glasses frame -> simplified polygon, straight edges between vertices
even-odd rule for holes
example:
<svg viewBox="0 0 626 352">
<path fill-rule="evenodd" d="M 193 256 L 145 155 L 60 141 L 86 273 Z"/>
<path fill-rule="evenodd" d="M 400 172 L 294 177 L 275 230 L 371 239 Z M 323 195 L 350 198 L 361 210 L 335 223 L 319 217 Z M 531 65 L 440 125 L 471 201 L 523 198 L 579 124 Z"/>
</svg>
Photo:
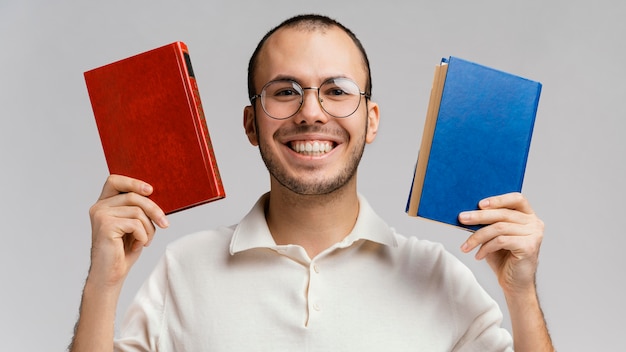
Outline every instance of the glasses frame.
<svg viewBox="0 0 626 352">
<path fill-rule="evenodd" d="M 291 79 L 278 79 L 267 82 L 262 88 L 260 94 L 256 94 L 250 97 L 250 102 L 254 105 L 254 101 L 260 98 L 262 108 L 266 115 L 275 120 L 285 120 L 294 116 L 300 112 L 304 103 L 304 92 L 307 90 L 315 90 L 317 93 L 317 101 L 323 111 L 334 118 L 346 118 L 352 116 L 357 111 L 360 106 L 361 101 L 360 96 L 356 106 L 352 112 L 344 116 L 338 116 L 327 111 L 323 104 L 323 99 L 320 98 L 320 88 L 330 81 L 341 80 L 348 81 L 354 84 L 357 88 L 359 95 L 365 97 L 367 101 L 372 96 L 364 91 L 361 91 L 357 83 L 351 79 L 343 77 L 335 77 L 326 80 L 318 87 L 310 86 L 312 87 L 302 87 L 302 85 L 295 80 Z M 276 82 L 289 82 L 294 84 L 302 90 L 302 95 L 301 93 L 298 109 L 292 114 L 286 117 L 279 118 L 272 115 L 267 111 L 264 103 L 264 99 L 262 99 L 266 87 Z"/>
</svg>

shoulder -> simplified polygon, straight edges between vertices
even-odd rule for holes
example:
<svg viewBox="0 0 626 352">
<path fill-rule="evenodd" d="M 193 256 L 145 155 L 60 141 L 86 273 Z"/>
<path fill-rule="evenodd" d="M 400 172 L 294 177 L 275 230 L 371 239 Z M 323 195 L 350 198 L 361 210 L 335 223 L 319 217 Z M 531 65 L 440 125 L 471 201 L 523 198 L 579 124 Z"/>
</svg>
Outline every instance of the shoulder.
<svg viewBox="0 0 626 352">
<path fill-rule="evenodd" d="M 427 240 L 423 240 L 413 236 L 405 236 L 394 232 L 397 247 L 393 250 L 397 252 L 397 256 L 405 260 L 418 261 L 423 265 L 424 265 L 430 262 L 437 262 L 443 260 L 452 260 L 456 259 L 453 255 L 448 252 L 441 243 L 431 241 Z"/>
<path fill-rule="evenodd" d="M 205 262 L 210 259 L 215 260 L 229 256 L 229 248 L 235 225 L 227 227 L 221 227 L 216 229 L 200 231 L 186 235 L 174 241 L 168 245 L 165 252 L 165 256 L 168 262 L 174 261 L 180 263 L 189 263 L 189 265 L 195 265 L 201 262 Z"/>
<path fill-rule="evenodd" d="M 440 243 L 427 240 L 423 240 L 413 236 L 404 236 L 396 233 L 395 236 L 398 246 L 392 249 L 397 266 L 401 268 L 412 276 L 424 279 L 435 279 L 436 281 L 445 282 L 453 286 L 462 285 L 468 283 L 476 284 L 474 276 L 470 269 Z"/>
<path fill-rule="evenodd" d="M 445 249 L 442 244 L 412 237 L 406 237 L 396 234 L 398 245 L 395 250 L 399 253 L 394 256 L 397 262 L 396 266 L 402 272 L 404 277 L 412 280 L 413 288 L 426 301 L 442 303 L 450 309 L 450 314 L 457 330 L 465 334 L 464 339 L 488 339 L 487 335 L 492 336 L 497 339 L 501 336 L 508 336 L 506 332 L 498 328 L 502 314 L 497 304 L 478 282 L 474 274 L 461 260 Z M 482 337 L 477 337 L 487 330 L 491 332 Z"/>
</svg>

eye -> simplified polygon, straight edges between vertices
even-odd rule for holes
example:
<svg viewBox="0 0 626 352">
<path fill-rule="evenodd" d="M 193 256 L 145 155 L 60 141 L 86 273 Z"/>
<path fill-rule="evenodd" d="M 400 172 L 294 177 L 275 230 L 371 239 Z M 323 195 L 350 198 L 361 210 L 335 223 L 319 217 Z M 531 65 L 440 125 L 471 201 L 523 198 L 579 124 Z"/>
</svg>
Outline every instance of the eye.
<svg viewBox="0 0 626 352">
<path fill-rule="evenodd" d="M 281 101 L 289 101 L 300 98 L 302 94 L 302 90 L 296 82 L 288 80 L 280 80 L 272 82 L 265 87 L 266 97 L 268 98 L 275 99 Z"/>
<path fill-rule="evenodd" d="M 346 98 L 353 94 L 350 89 L 346 89 L 345 85 L 338 84 L 334 82 L 329 83 L 325 84 L 321 87 L 320 92 L 324 97 L 336 100 Z"/>
<path fill-rule="evenodd" d="M 287 97 L 292 96 L 298 96 L 300 95 L 298 91 L 292 87 L 284 87 L 286 88 L 281 88 L 277 90 L 273 93 L 273 96 L 283 96 Z"/>
<path fill-rule="evenodd" d="M 328 89 L 327 89 L 324 94 L 326 95 L 333 96 L 338 96 L 347 95 L 349 94 L 340 87 L 332 87 Z"/>
<path fill-rule="evenodd" d="M 359 94 L 359 90 L 357 85 L 352 81 L 348 79 L 338 78 L 327 81 L 322 85 L 321 90 L 321 94 L 325 97 L 329 99 L 335 100 L 339 100 L 350 99 Z"/>
<path fill-rule="evenodd" d="M 334 100 L 343 100 L 352 98 L 354 95 L 354 91 L 342 86 L 333 84 L 333 85 L 323 87 L 323 89 L 320 93 L 324 98 Z"/>
</svg>

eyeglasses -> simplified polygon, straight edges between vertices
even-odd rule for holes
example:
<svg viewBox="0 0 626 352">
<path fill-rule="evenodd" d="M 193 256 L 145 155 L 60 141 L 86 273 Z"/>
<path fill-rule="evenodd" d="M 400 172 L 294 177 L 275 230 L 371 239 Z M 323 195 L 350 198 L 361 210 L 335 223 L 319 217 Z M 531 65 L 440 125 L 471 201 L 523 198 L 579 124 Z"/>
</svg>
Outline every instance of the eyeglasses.
<svg viewBox="0 0 626 352">
<path fill-rule="evenodd" d="M 344 118 L 353 114 L 360 105 L 362 95 L 368 100 L 371 96 L 360 90 L 357 84 L 353 81 L 347 78 L 332 78 L 324 82 L 318 87 L 303 87 L 294 80 L 286 79 L 273 80 L 265 84 L 260 94 L 255 95 L 250 98 L 252 103 L 256 99 L 260 98 L 262 107 L 266 114 L 272 118 L 279 120 L 287 119 L 293 116 L 299 112 L 304 102 L 304 90 L 316 90 L 318 95 L 318 101 L 322 109 L 330 115 L 336 118 Z"/>
</svg>

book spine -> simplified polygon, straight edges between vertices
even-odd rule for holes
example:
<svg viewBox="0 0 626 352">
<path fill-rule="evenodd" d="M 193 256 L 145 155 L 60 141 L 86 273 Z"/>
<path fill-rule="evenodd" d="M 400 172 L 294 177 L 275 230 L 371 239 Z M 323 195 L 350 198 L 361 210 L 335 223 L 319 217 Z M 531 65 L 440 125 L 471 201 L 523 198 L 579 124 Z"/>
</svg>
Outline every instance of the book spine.
<svg viewBox="0 0 626 352">
<path fill-rule="evenodd" d="M 219 171 L 206 120 L 196 79 L 190 62 L 188 48 L 184 43 L 178 41 L 183 53 L 182 63 L 185 68 L 186 76 L 190 84 L 191 90 L 191 108 L 195 110 L 197 118 L 195 122 L 197 130 L 199 133 L 198 137 L 202 145 L 202 150 L 205 160 L 205 164 L 208 173 L 212 176 L 215 181 L 216 197 L 224 197 L 225 193 L 222 180 Z"/>
<path fill-rule="evenodd" d="M 447 71 L 447 61 L 436 67 L 430 97 L 422 138 L 413 180 L 406 210 L 407 214 L 411 216 L 418 216 L 419 207 L 423 188 L 424 181 L 430 155 L 430 152 L 436 124 Z"/>
</svg>

